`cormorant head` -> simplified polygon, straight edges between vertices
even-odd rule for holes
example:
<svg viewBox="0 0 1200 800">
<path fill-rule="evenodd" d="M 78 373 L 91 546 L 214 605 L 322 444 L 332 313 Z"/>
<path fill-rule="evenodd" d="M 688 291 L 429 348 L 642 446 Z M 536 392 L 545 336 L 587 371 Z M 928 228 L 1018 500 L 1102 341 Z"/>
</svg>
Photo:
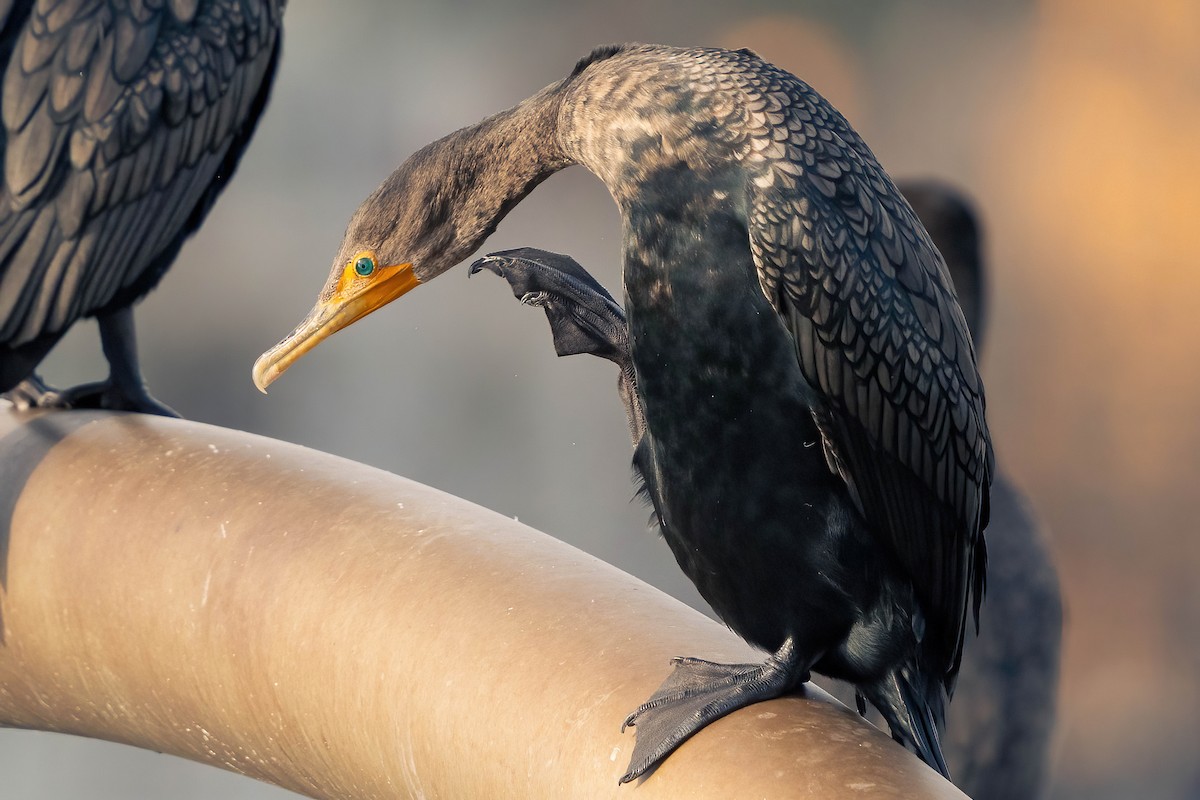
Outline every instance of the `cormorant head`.
<svg viewBox="0 0 1200 800">
<path fill-rule="evenodd" d="M 437 141 L 414 154 L 359 206 L 351 219 L 327 281 L 313 309 L 293 332 L 254 363 L 254 383 L 262 392 L 290 366 L 321 341 L 459 263 L 476 250 L 495 227 L 494 214 L 484 214 L 474 189 L 476 169 L 465 161 L 457 142 L 462 132 Z"/>
<path fill-rule="evenodd" d="M 353 214 L 326 284 L 310 314 L 291 335 L 259 358 L 254 367 L 255 386 L 263 390 L 293 363 L 322 340 L 466 259 L 475 252 L 504 216 L 542 180 L 571 162 L 561 151 L 554 134 L 563 83 L 559 81 L 517 105 L 423 147 L 397 168 Z"/>
</svg>

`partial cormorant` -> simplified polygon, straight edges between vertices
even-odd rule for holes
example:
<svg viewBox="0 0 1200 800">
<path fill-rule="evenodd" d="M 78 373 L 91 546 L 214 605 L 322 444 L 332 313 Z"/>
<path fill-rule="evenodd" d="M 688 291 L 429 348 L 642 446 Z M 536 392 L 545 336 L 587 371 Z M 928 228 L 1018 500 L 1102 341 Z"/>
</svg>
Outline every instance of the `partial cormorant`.
<svg viewBox="0 0 1200 800">
<path fill-rule="evenodd" d="M 0 190 L 0 390 L 20 406 L 99 407 L 174 414 L 148 394 L 138 366 L 131 305 L 154 287 L 175 258 L 184 240 L 198 227 L 234 171 L 264 107 L 278 61 L 283 0 L 163 0 L 151 3 L 128 0 L 22 0 L 0 4 L 0 42 L 3 172 Z M 44 357 L 77 319 L 96 316 L 111 376 L 105 382 L 60 391 L 49 390 L 33 373 Z"/>
<path fill-rule="evenodd" d="M 980 611 L 981 633 L 965 645 L 953 703 L 948 707 L 943 752 L 956 784 L 976 800 L 1031 800 L 1042 796 L 1047 786 L 1056 703 L 1062 608 L 1057 578 L 1045 538 L 1020 493 L 1001 470 L 993 477 L 988 530 L 988 593 Z M 593 353 L 620 366 L 619 389 L 636 446 L 644 430 L 644 413 L 637 395 L 624 313 L 613 297 L 580 266 L 567 256 L 526 248 L 488 255 L 471 266 L 472 274 L 486 268 L 505 278 L 517 298 L 546 312 L 557 354 Z M 948 186 L 931 180 L 898 183 L 945 259 L 976 346 L 980 347 L 986 306 L 985 276 L 978 220 L 966 198 Z M 855 703 L 853 686 L 840 682 L 828 687 L 847 704 Z"/>
<path fill-rule="evenodd" d="M 1063 608 L 1059 584 L 1046 535 L 1026 499 L 1003 469 L 996 471 L 991 491 L 988 531 L 988 593 L 980 613 L 980 635 L 966 646 L 954 702 L 947 715 L 946 757 L 957 785 L 975 800 L 1037 800 L 1048 789 L 1057 698 Z M 940 182 L 910 181 L 899 184 L 946 260 L 977 349 L 982 351 L 989 312 L 981 227 L 970 202 L 960 193 Z"/>
<path fill-rule="evenodd" d="M 262 389 L 322 339 L 440 274 L 475 252 L 505 214 L 545 178 L 570 164 L 582 164 L 604 181 L 622 211 L 625 296 L 631 355 L 646 428 L 635 457 L 667 541 L 683 569 L 718 615 L 749 642 L 772 653 L 763 664 L 724 665 L 682 658 L 658 692 L 626 720 L 638 733 L 625 782 L 640 776 L 706 723 L 740 707 L 789 692 L 818 672 L 847 680 L 885 716 L 894 737 L 946 774 L 937 732 L 957 674 L 970 610 L 982 597 L 992 454 L 974 348 L 943 261 L 907 202 L 845 119 L 805 83 L 747 51 L 630 45 L 599 49 L 579 62 L 571 74 L 518 105 L 429 145 L 410 157 L 354 213 L 318 303 L 298 328 L 255 363 L 255 383 Z"/>
</svg>

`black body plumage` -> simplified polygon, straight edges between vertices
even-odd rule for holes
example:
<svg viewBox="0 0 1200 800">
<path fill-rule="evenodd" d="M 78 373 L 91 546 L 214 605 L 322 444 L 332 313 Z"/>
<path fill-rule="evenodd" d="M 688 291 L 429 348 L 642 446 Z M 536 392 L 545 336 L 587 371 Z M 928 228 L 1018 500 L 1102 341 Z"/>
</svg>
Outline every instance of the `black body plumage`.
<svg viewBox="0 0 1200 800">
<path fill-rule="evenodd" d="M 965 646 L 954 701 L 947 711 L 947 734 L 942 741 L 945 758 L 957 785 L 972 797 L 994 800 L 1025 800 L 1042 796 L 1046 781 L 1055 713 L 1062 604 L 1056 576 L 1045 538 L 1017 489 L 998 471 L 992 483 L 988 535 L 988 599 L 981 609 L 981 634 Z M 618 386 L 636 446 L 644 431 L 644 412 L 633 381 L 625 312 L 594 278 L 568 256 L 527 248 L 490 254 L 472 265 L 472 273 L 486 268 L 504 277 L 517 298 L 546 312 L 558 356 L 589 353 L 609 359 L 622 368 Z M 985 273 L 978 221 L 968 201 L 955 189 L 935 181 L 910 181 L 899 185 L 944 257 L 967 322 L 979 347 L 986 304 Z M 855 687 L 840 682 L 828 687 L 847 704 L 855 705 Z M 1000 697 L 1020 698 L 1020 702 L 996 702 Z"/>
<path fill-rule="evenodd" d="M 750 642 L 773 653 L 762 665 L 717 665 L 685 658 L 650 701 L 630 716 L 638 737 L 626 781 L 644 773 L 707 722 L 742 706 L 793 690 L 815 670 L 850 681 L 885 717 L 895 737 L 945 773 L 937 731 L 958 670 L 971 602 L 982 596 L 992 455 L 974 349 L 943 261 L 911 208 L 847 121 L 805 83 L 747 51 L 632 45 L 598 49 L 569 75 L 513 108 L 442 138 L 410 157 L 354 213 L 326 284 L 308 320 L 255 364 L 255 380 L 262 389 L 319 340 L 455 265 L 475 251 L 512 207 L 557 169 L 580 163 L 603 181 L 621 209 L 629 366 L 645 420 L 635 456 L 664 535 L 679 563 L 722 619 Z"/>
<path fill-rule="evenodd" d="M 745 52 L 631 48 L 593 65 L 581 75 L 589 102 L 578 143 L 566 141 L 611 189 L 625 216 L 624 277 L 631 348 L 648 434 L 635 452 L 667 540 L 681 566 L 721 618 L 749 641 L 772 652 L 794 642 L 796 674 L 816 671 L 848 680 L 884 714 L 895 736 L 945 772 L 936 736 L 960 661 L 971 594 L 981 599 L 986 560 L 983 542 L 992 460 L 974 348 L 942 259 L 907 202 L 848 123 L 805 83 Z"/>
<path fill-rule="evenodd" d="M 77 319 L 99 316 L 115 384 L 132 384 L 132 398 L 122 385 L 105 400 L 158 410 L 140 387 L 128 307 L 157 284 L 185 240 L 200 224 L 236 167 L 265 103 L 278 59 L 283 0 L 166 0 L 157 4 L 125 0 L 20 0 L 0 6 L 0 45 L 3 181 L 0 191 L 0 392 L 10 390 L 31 376 L 39 361 Z"/>
</svg>

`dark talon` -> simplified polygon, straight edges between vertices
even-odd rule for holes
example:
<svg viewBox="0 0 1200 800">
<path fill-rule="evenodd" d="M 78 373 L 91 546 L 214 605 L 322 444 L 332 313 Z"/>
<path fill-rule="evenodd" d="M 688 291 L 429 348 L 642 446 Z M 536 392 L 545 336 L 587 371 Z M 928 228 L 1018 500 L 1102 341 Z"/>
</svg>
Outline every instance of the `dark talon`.
<svg viewBox="0 0 1200 800">
<path fill-rule="evenodd" d="M 515 297 L 523 304 L 542 308 L 550 325 L 556 352 L 559 356 L 588 353 L 613 361 L 620 367 L 618 390 L 624 405 L 632 439 L 636 448 L 645 432 L 645 419 L 629 348 L 628 327 L 624 311 L 608 291 L 578 263 L 568 256 L 533 248 L 521 248 L 487 255 L 470 265 L 469 276 L 486 268 L 507 280 Z"/>
<path fill-rule="evenodd" d="M 57 408 L 63 409 L 70 408 L 62 394 L 47 385 L 35 374 L 31 374 L 2 396 L 11 402 L 18 411 L 27 411 L 32 409 Z"/>
<path fill-rule="evenodd" d="M 557 354 L 563 356 L 584 353 L 595 354 L 621 364 L 628 362 L 628 336 L 625 315 L 619 304 L 584 268 L 568 256 L 531 248 L 521 248 L 487 255 L 470 265 L 469 275 L 485 269 L 491 271 L 508 281 L 515 297 L 524 304 L 544 308 L 550 325 Z"/>
<path fill-rule="evenodd" d="M 637 736 L 628 771 L 619 782 L 624 783 L 634 780 L 672 752 L 681 744 L 706 725 L 740 708 L 787 694 L 809 679 L 808 665 L 789 638 L 779 650 L 762 663 L 723 664 L 690 657 L 673 658 L 674 670 L 653 695 L 626 718 L 621 728 L 635 727 Z"/>
</svg>

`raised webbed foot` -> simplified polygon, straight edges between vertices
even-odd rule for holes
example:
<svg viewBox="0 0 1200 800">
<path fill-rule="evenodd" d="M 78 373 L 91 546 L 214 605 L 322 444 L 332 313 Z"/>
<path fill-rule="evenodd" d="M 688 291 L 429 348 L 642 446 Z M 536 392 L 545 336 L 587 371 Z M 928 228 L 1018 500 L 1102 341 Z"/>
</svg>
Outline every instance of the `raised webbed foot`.
<svg viewBox="0 0 1200 800">
<path fill-rule="evenodd" d="M 515 295 L 521 302 L 543 308 L 550 324 L 557 354 L 561 356 L 590 352 L 623 365 L 628 362 L 628 333 L 625 314 L 614 298 L 581 266 L 568 256 L 531 248 L 520 248 L 487 255 L 472 264 L 469 274 L 475 274 L 486 268 L 507 280 Z"/>
<path fill-rule="evenodd" d="M 600 356 L 616 363 L 620 368 L 618 390 L 625 408 L 633 444 L 638 445 L 645 431 L 645 417 L 638 391 L 635 371 L 630 357 L 627 321 L 623 310 L 613 297 L 581 266 L 568 256 L 532 248 L 521 248 L 488 255 L 471 264 L 469 275 L 487 269 L 507 279 L 515 297 L 523 303 L 541 307 L 549 320 L 556 353 L 560 356 L 584 353 Z"/>
</svg>

